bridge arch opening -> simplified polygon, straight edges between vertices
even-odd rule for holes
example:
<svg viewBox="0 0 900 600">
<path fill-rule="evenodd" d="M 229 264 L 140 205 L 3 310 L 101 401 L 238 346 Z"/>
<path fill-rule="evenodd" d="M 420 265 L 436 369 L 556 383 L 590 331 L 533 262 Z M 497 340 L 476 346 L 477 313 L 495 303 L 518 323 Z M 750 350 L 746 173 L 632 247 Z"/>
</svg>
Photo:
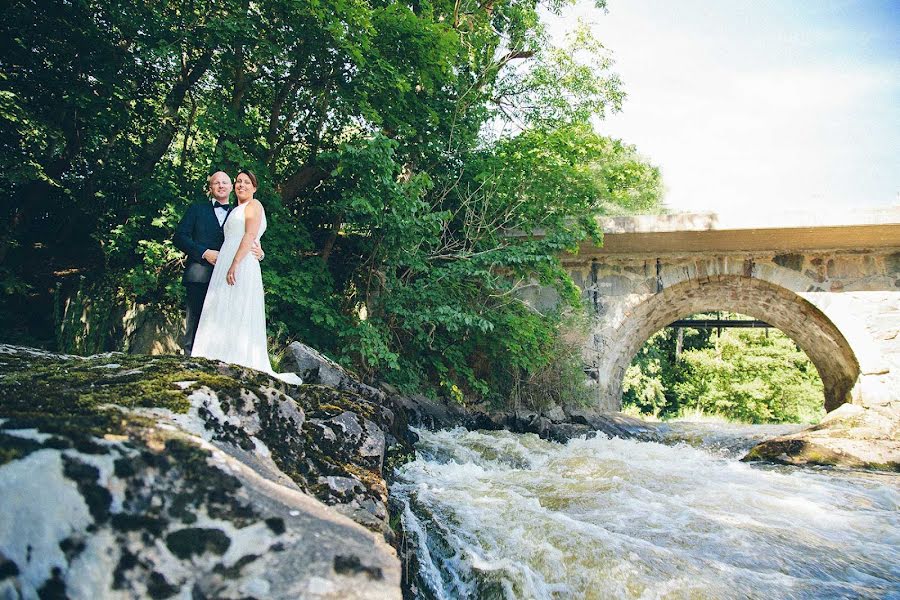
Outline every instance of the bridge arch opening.
<svg viewBox="0 0 900 600">
<path fill-rule="evenodd" d="M 813 363 L 822 381 L 826 411 L 830 411 L 851 400 L 851 392 L 860 374 L 859 364 L 848 342 L 831 320 L 816 307 L 796 293 L 779 286 L 757 279 L 738 276 L 723 276 L 706 282 L 688 281 L 671 286 L 633 306 L 618 328 L 607 338 L 618 347 L 606 355 L 612 357 L 612 362 L 605 371 L 610 378 L 609 394 L 620 403 L 625 372 L 634 357 L 651 335 L 675 321 L 693 314 L 723 310 L 747 315 L 776 327 L 793 340 Z"/>
<path fill-rule="evenodd" d="M 825 414 L 822 382 L 814 365 L 792 339 L 775 327 L 746 315 L 719 312 L 694 315 L 674 322 L 651 335 L 631 361 L 624 379 L 622 400 L 623 410 L 662 419 L 696 420 L 710 417 L 754 423 L 818 423 Z"/>
</svg>

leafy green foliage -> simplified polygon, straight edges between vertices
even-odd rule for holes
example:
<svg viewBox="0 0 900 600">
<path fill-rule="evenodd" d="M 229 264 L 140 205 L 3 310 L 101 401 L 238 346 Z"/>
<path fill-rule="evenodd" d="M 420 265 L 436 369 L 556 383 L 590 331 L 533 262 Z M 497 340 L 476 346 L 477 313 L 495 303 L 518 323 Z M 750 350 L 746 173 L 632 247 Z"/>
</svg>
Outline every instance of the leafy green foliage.
<svg viewBox="0 0 900 600">
<path fill-rule="evenodd" d="M 679 360 L 675 359 L 676 330 L 668 328 L 653 335 L 634 359 L 626 373 L 623 398 L 625 404 L 637 407 L 642 413 L 665 418 L 677 416 L 683 412 L 697 412 L 749 423 L 808 423 L 818 421 L 824 413 L 822 384 L 814 366 L 792 340 L 777 330 L 770 331 L 726 329 L 720 334 L 684 329 L 684 349 Z"/>
<path fill-rule="evenodd" d="M 217 169 L 251 168 L 262 181 L 257 195 L 268 211 L 264 269 L 270 335 L 277 340 L 301 339 L 369 376 L 452 395 L 505 400 L 538 380 L 548 382 L 550 364 L 576 365 L 571 349 L 561 342 L 559 325 L 580 301 L 558 258 L 585 240 L 599 241 L 597 214 L 659 210 L 660 174 L 627 145 L 595 134 L 588 120 L 618 107 L 623 95 L 603 47 L 581 27 L 562 49 L 549 44 L 540 22 L 540 10 L 562 11 L 568 0 L 373 2 L 368 0 L 183 2 L 83 1 L 66 4 L 17 0 L 4 13 L 4 69 L 0 79 L 0 160 L 10 188 L 0 209 L 0 322 L 10 337 L 81 351 L 121 346 L 119 319 L 129 305 L 142 304 L 169 313 L 180 308 L 180 255 L 171 244 L 172 229 L 189 203 L 204 197 L 206 176 Z M 540 315 L 522 301 L 522 293 L 535 282 L 554 286 L 562 301 L 559 314 Z M 579 396 L 560 381 L 540 384 L 548 395 Z"/>
<path fill-rule="evenodd" d="M 685 380 L 676 385 L 675 391 L 679 396 L 690 399 L 693 406 L 707 413 L 720 414 L 751 423 L 776 422 L 815 422 L 824 414 L 822 385 L 815 368 L 803 352 L 786 335 L 766 335 L 760 332 L 730 330 L 719 339 L 718 347 L 689 352 L 684 355 L 687 371 Z"/>
<path fill-rule="evenodd" d="M 683 362 L 677 354 L 677 330 L 667 328 L 657 332 L 650 337 L 634 358 L 626 371 L 623 384 L 623 405 L 637 407 L 641 413 L 660 418 L 676 417 L 685 401 L 675 393 L 675 385 L 687 378 Z M 682 329 L 683 352 L 703 349 L 709 346 L 711 338 L 711 330 L 688 329 Z"/>
</svg>

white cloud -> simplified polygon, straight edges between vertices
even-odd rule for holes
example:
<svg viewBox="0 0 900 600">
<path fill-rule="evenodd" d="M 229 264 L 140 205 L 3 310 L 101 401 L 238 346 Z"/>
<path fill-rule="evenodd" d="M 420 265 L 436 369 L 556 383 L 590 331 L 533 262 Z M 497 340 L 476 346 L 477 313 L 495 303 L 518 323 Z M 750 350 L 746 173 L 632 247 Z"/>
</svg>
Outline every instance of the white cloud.
<svg viewBox="0 0 900 600">
<path fill-rule="evenodd" d="M 897 201 L 900 174 L 900 62 L 880 49 L 885 37 L 881 31 L 859 32 L 848 28 L 854 24 L 836 20 L 819 4 L 804 14 L 786 11 L 781 3 L 611 0 L 607 16 L 583 4 L 549 24 L 554 37 L 575 23 L 576 15 L 587 16 L 599 38 L 612 52 L 628 94 L 622 112 L 598 124 L 599 131 L 626 140 L 661 167 L 668 190 L 667 202 L 674 210 L 775 211 L 780 209 L 888 205 Z"/>
</svg>

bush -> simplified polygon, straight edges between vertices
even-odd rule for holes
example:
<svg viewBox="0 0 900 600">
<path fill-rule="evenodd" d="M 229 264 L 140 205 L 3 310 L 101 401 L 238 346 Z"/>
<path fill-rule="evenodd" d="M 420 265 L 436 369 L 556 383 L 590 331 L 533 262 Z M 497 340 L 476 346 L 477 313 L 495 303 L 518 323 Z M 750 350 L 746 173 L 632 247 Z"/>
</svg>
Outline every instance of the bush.
<svg viewBox="0 0 900 600">
<path fill-rule="evenodd" d="M 655 417 L 671 418 L 693 412 L 749 423 L 816 423 L 824 414 L 823 387 L 815 367 L 792 340 L 779 331 L 725 329 L 721 335 L 685 329 L 684 350 L 677 360 L 674 353 L 676 334 L 675 329 L 666 329 L 651 337 L 632 362 L 626 374 L 623 389 L 623 403 Z"/>
</svg>

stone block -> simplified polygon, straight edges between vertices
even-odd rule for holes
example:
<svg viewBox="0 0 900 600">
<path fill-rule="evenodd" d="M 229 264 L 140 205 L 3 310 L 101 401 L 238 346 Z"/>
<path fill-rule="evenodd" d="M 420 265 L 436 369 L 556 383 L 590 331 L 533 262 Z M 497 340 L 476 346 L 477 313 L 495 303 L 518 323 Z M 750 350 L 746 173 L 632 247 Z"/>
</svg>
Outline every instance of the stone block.
<svg viewBox="0 0 900 600">
<path fill-rule="evenodd" d="M 774 256 L 772 260 L 776 264 L 782 267 L 801 272 L 805 259 L 803 255 L 795 253 L 791 253 L 789 254 L 779 254 Z"/>
<path fill-rule="evenodd" d="M 629 294 L 633 292 L 633 288 L 631 280 L 626 277 L 619 275 L 607 275 L 598 280 L 596 286 L 599 293 L 604 296 L 621 296 Z"/>
<path fill-rule="evenodd" d="M 863 262 L 860 258 L 841 255 L 828 259 L 826 266 L 826 274 L 829 279 L 852 279 L 865 276 L 865 271 Z"/>
<path fill-rule="evenodd" d="M 887 274 L 894 276 L 900 276 L 900 252 L 894 252 L 885 258 L 885 270 Z"/>
</svg>

